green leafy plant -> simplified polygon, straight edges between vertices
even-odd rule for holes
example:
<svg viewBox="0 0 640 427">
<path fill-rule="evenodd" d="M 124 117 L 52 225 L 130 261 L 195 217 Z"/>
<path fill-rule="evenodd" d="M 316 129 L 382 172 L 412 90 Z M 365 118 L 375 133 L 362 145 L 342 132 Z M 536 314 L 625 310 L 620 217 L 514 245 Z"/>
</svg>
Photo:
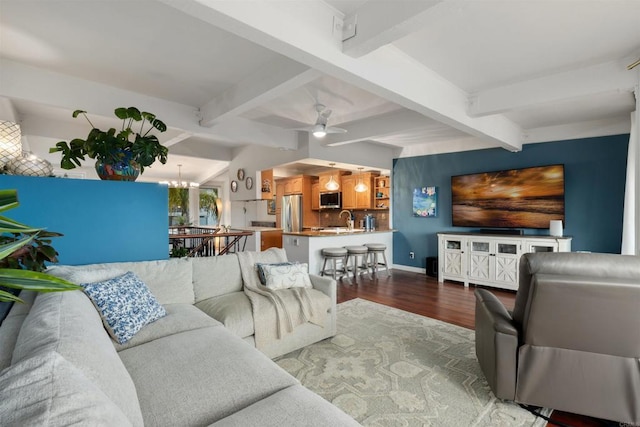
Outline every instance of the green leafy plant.
<svg viewBox="0 0 640 427">
<path fill-rule="evenodd" d="M 179 258 L 186 257 L 189 253 L 189 249 L 181 246 L 182 247 L 177 247 L 173 248 L 170 252 L 170 257 L 175 258 Z"/>
<path fill-rule="evenodd" d="M 47 232 L 42 229 L 30 227 L 0 215 L 0 301 L 16 301 L 21 302 L 23 301 L 6 288 L 31 290 L 42 292 L 62 291 L 80 289 L 81 287 L 69 282 L 42 272 L 45 268 L 45 261 L 57 262 L 57 253 L 51 245 L 51 237 L 61 236 L 59 233 Z M 0 190 L 0 213 L 18 206 L 17 190 Z"/>
<path fill-rule="evenodd" d="M 69 142 L 63 141 L 58 142 L 55 147 L 50 148 L 49 153 L 62 152 L 61 168 L 66 169 L 72 169 L 81 165 L 81 160 L 85 160 L 85 156 L 99 161 L 106 164 L 114 164 L 133 161 L 139 165 L 141 172 L 157 160 L 163 164 L 167 162 L 168 148 L 160 144 L 158 137 L 150 132 L 154 129 L 160 132 L 166 131 L 166 125 L 153 114 L 148 112 L 141 112 L 135 107 L 121 107 L 114 110 L 115 116 L 122 120 L 122 128 L 118 131 L 114 128 L 104 131 L 96 128 L 83 110 L 77 110 L 73 112 L 73 117 L 83 116 L 92 127 L 86 139 L 75 138 Z M 138 130 L 134 131 L 132 127 L 137 122 L 141 122 Z M 145 124 L 149 125 L 145 131 Z"/>
</svg>

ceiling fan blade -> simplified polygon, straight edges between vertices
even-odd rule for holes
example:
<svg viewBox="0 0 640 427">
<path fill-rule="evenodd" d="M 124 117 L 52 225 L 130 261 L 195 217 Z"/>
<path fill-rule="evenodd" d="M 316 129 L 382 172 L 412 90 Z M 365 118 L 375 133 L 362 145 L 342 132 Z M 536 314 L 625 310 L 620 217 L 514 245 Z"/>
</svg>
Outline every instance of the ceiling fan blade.
<svg viewBox="0 0 640 427">
<path fill-rule="evenodd" d="M 335 127 L 328 127 L 325 129 L 327 133 L 346 133 L 347 131 L 346 129 Z"/>
</svg>

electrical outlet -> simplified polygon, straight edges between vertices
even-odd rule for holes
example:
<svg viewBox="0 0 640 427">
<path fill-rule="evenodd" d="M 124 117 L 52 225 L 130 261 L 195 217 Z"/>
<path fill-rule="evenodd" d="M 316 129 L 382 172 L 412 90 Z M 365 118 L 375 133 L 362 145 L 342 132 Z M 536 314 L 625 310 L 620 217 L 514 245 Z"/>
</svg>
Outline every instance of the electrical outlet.
<svg viewBox="0 0 640 427">
<path fill-rule="evenodd" d="M 409 257 L 410 259 L 414 259 L 415 257 L 415 253 L 413 252 L 409 252 Z"/>
</svg>

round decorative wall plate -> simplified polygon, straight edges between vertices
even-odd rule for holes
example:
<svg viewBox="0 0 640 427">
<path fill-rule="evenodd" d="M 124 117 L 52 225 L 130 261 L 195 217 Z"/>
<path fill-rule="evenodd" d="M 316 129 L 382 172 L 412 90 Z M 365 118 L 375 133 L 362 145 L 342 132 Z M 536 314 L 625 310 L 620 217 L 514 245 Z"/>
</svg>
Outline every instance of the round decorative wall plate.
<svg viewBox="0 0 640 427">
<path fill-rule="evenodd" d="M 232 180 L 230 184 L 231 190 L 232 192 L 236 192 L 238 188 L 238 184 L 237 181 L 233 180 Z"/>
<path fill-rule="evenodd" d="M 247 190 L 251 190 L 253 187 L 253 179 L 251 177 L 247 177 L 246 180 L 246 188 Z"/>
<path fill-rule="evenodd" d="M 238 180 L 243 181 L 245 177 L 245 173 L 244 169 L 240 168 L 237 172 L 237 176 Z"/>
</svg>

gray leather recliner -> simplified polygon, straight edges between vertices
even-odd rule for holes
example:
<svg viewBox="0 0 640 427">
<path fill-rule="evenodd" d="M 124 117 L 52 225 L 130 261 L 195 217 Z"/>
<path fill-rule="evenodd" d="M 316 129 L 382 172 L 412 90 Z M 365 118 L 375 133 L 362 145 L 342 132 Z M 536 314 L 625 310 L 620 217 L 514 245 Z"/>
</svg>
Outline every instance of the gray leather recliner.
<svg viewBox="0 0 640 427">
<path fill-rule="evenodd" d="M 477 358 L 492 390 L 497 398 L 637 425 L 640 425 L 640 257 L 609 254 L 581 253 L 537 253 L 524 255 L 520 262 L 520 280 L 513 312 L 509 312 L 491 292 L 485 289 L 477 289 L 475 318 Z"/>
</svg>

